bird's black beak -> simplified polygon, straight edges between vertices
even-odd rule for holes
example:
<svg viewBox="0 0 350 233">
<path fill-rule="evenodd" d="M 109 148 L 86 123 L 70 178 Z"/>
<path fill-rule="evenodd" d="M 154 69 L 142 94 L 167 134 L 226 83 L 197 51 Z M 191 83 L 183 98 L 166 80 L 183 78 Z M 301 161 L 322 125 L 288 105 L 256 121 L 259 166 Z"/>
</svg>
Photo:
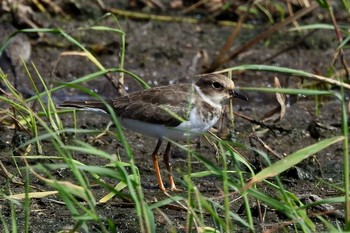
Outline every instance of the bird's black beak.
<svg viewBox="0 0 350 233">
<path fill-rule="evenodd" d="M 246 96 L 235 91 L 232 92 L 232 97 L 234 98 L 238 98 L 243 100 L 248 101 L 248 98 Z"/>
</svg>

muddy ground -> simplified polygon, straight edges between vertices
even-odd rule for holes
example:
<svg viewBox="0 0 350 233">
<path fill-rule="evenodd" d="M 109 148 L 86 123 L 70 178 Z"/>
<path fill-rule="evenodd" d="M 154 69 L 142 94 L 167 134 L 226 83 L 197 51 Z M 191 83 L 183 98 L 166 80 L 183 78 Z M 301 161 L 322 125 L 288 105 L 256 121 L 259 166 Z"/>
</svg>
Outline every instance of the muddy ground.
<svg viewBox="0 0 350 233">
<path fill-rule="evenodd" d="M 191 24 L 187 23 L 162 22 L 155 20 L 136 20 L 117 16 L 122 29 L 126 35 L 125 69 L 132 71 L 152 86 L 168 85 L 174 83 L 193 81 L 193 75 L 203 71 L 203 61 L 196 65 L 195 58 L 202 50 L 208 54 L 209 62 L 214 58 L 233 28 L 210 23 Z M 285 117 L 280 121 L 271 124 L 272 128 L 264 132 L 254 124 L 240 117 L 236 117 L 234 133 L 238 142 L 266 151 L 258 141 L 254 139 L 257 131 L 262 140 L 279 155 L 287 155 L 327 137 L 341 134 L 341 114 L 340 103 L 332 98 L 325 98 L 317 105 L 313 97 L 292 96 L 287 98 L 288 105 Z M 332 31 L 317 31 L 298 44 L 273 59 L 267 59 L 284 48 L 294 44 L 302 35 L 297 32 L 289 32 L 281 30 L 221 68 L 245 64 L 262 64 L 294 68 L 313 73 L 325 74 L 335 52 L 336 40 Z M 31 55 L 28 61 L 30 72 L 36 76 L 31 62 L 33 63 L 49 86 L 69 81 L 98 70 L 95 65 L 82 56 L 59 56 L 66 51 L 79 51 L 58 34 L 45 34 L 41 39 L 35 34 L 30 34 L 28 38 L 31 45 Z M 100 62 L 106 67 L 114 67 L 119 65 L 120 37 L 107 32 L 82 30 L 78 32 L 77 28 L 95 24 L 116 27 L 115 21 L 109 17 L 97 23 L 93 21 L 103 14 L 96 5 L 88 3 L 90 10 L 80 10 L 78 18 L 70 15 L 65 18 L 59 15 L 51 16 L 35 12 L 35 16 L 41 27 L 52 28 L 61 28 L 92 50 Z M 342 183 L 342 145 L 338 144 L 319 153 L 314 157 L 299 164 L 297 169 L 288 172 L 282 176 L 286 188 L 298 195 L 314 194 L 322 198 L 337 196 L 337 192 L 319 180 L 335 183 Z M 31 232 L 55 232 L 71 228 L 74 223 L 68 210 L 64 206 L 51 200 L 59 197 L 37 199 L 31 201 L 30 226 Z M 135 159 L 140 173 L 146 199 L 150 201 L 162 199 L 166 197 L 157 187 L 150 155 L 157 140 L 130 132 L 125 132 L 135 155 Z M 97 207 L 101 216 L 111 219 L 117 226 L 119 232 L 139 232 L 139 227 L 132 207 L 122 205 L 117 198 L 109 203 Z M 299 87 L 305 80 L 280 74 L 249 71 L 234 74 L 234 81 L 238 87 L 262 87 L 273 86 L 273 78 L 278 76 L 283 87 Z M 244 92 L 249 98 L 249 102 L 235 101 L 234 109 L 241 114 L 260 120 L 264 115 L 278 106 L 275 95 L 251 92 Z M 11 143 L 16 130 L 3 124 L 0 128 L 0 154 L 2 162 L 10 172 L 17 174 L 14 162 L 10 156 L 12 147 Z M 79 127 L 91 129 L 104 129 L 110 119 L 106 116 L 90 115 L 94 113 L 79 113 Z M 83 85 L 108 99 L 117 96 L 117 92 L 106 78 L 102 77 L 96 80 Z M 221 194 L 221 181 L 212 177 L 194 180 L 200 191 L 209 197 Z M 186 173 L 186 153 L 176 147 L 172 149 L 172 161 L 177 182 L 181 188 L 181 176 Z M 186 212 L 180 210 L 162 209 L 172 222 L 177 231 L 181 232 L 185 230 Z M 25 95 L 33 95 L 33 90 L 23 68 L 20 64 L 15 69 L 18 80 L 18 89 Z M 72 99 L 84 99 L 88 97 L 74 88 L 62 90 L 53 94 L 54 98 L 57 103 Z M 244 29 L 233 46 L 238 46 L 268 27 L 263 22 L 252 29 Z M 96 146 L 114 154 L 119 143 L 113 138 L 106 136 Z M 240 149 L 241 153 L 258 170 L 265 165 L 262 159 L 251 151 Z M 200 153 L 215 162 L 215 150 L 205 140 L 201 140 Z M 24 193 L 23 185 L 8 184 L 8 179 L 0 178 L 3 193 L 10 186 L 13 193 Z M 87 164 L 95 165 L 106 164 L 95 157 L 80 153 L 77 159 Z M 155 213 L 158 232 L 167 232 L 169 228 L 165 220 L 159 213 Z M 126 75 L 125 87 L 129 93 L 143 88 Z M 267 225 L 282 221 L 274 211 L 269 208 L 266 220 Z M 3 216 L 10 216 L 10 206 L 2 199 L 0 205 Z M 20 227 L 23 227 L 24 218 L 22 209 L 18 208 L 17 219 Z M 10 15 L 2 14 L 2 24 L 13 25 Z M 193 171 L 202 171 L 205 167 L 193 159 Z M 106 194 L 106 190 L 93 189 L 97 199 Z M 71 116 L 62 116 L 68 128 L 72 126 Z M 302 23 L 314 22 L 316 13 L 311 16 L 303 19 Z M 45 189 L 44 184 L 33 178 L 33 185 Z M 341 216 L 329 216 L 330 221 L 342 221 Z M 258 230 L 263 228 L 256 217 L 255 222 Z M 49 151 L 50 145 L 45 150 L 49 154 L 55 155 L 56 151 Z M 277 157 L 270 153 L 270 160 L 277 161 Z M 111 7 L 126 7 L 114 2 Z M 70 179 L 62 171 L 62 179 Z M 238 203 L 232 207 L 238 209 L 242 206 Z M 98 231 L 91 223 L 91 231 Z M 85 141 L 89 141 L 90 136 L 85 136 Z M 122 160 L 127 161 L 126 157 L 121 156 Z M 208 219 L 208 225 L 214 224 Z M 7 107 L 2 102 L 1 107 Z M 315 109 L 320 109 L 319 115 Z M 318 8 L 317 12 L 322 13 Z"/>
</svg>

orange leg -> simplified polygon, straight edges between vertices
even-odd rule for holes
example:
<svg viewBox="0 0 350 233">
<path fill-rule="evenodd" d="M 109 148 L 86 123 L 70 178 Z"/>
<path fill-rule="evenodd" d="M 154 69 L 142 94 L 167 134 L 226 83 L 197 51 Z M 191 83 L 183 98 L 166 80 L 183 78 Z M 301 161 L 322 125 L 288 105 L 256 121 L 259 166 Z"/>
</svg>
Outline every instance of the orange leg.
<svg viewBox="0 0 350 233">
<path fill-rule="evenodd" d="M 162 143 L 162 141 L 163 140 L 159 139 L 155 148 L 154 152 L 152 154 L 152 158 L 156 174 L 159 187 L 164 193 L 165 189 L 165 188 L 163 184 L 160 171 L 159 166 L 157 155 L 159 149 Z"/>
<path fill-rule="evenodd" d="M 163 156 L 163 161 L 167 170 L 168 174 L 168 177 L 170 185 L 170 190 L 173 191 L 178 191 L 180 190 L 176 188 L 175 183 L 173 179 L 172 172 L 172 168 L 169 161 L 169 154 L 171 146 L 171 142 L 168 142 L 166 149 Z"/>
</svg>

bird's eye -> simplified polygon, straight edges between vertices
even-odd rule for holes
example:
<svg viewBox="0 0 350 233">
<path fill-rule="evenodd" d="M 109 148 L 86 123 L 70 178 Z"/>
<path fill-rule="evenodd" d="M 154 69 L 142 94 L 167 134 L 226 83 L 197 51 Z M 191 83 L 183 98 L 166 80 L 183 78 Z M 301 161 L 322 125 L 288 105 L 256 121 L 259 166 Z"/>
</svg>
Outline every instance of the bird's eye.
<svg viewBox="0 0 350 233">
<path fill-rule="evenodd" d="M 222 84 L 218 82 L 213 82 L 212 84 L 212 88 L 213 86 L 216 90 L 217 89 L 223 88 Z"/>
</svg>

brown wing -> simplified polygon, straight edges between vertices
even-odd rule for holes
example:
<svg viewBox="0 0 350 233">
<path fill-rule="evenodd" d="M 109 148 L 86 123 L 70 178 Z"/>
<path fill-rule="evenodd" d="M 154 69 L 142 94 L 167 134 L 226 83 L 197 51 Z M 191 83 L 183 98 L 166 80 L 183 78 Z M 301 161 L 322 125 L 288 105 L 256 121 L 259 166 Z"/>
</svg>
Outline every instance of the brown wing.
<svg viewBox="0 0 350 233">
<path fill-rule="evenodd" d="M 113 100 L 113 107 L 115 108 L 116 114 L 122 118 L 127 118 L 137 120 L 141 120 L 150 123 L 161 124 L 174 127 L 180 124 L 185 119 L 187 119 L 193 102 L 194 102 L 192 88 L 190 84 L 185 84 L 183 85 L 163 86 L 132 93 L 126 96 L 123 96 Z"/>
</svg>

